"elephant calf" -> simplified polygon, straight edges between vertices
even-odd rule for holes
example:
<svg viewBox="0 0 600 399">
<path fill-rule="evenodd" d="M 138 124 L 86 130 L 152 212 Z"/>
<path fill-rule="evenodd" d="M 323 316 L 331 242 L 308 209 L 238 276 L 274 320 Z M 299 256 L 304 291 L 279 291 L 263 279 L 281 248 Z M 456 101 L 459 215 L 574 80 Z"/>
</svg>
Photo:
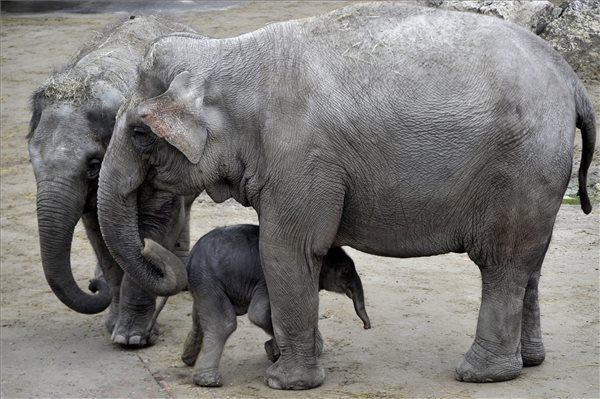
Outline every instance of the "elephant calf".
<svg viewBox="0 0 600 399">
<path fill-rule="evenodd" d="M 267 286 L 260 262 L 259 249 L 259 227 L 255 225 L 237 225 L 213 230 L 204 236 L 195 244 L 190 255 L 188 266 L 188 274 L 189 286 L 194 298 L 193 313 L 193 326 L 185 343 L 182 358 L 185 364 L 192 366 L 200 356 L 194 375 L 194 383 L 203 386 L 221 386 L 221 378 L 218 368 L 223 349 L 227 339 L 236 328 L 236 316 L 248 313 L 249 320 L 270 335 L 274 336 Z M 364 329 L 370 329 L 370 321 L 365 309 L 363 290 L 361 280 L 355 269 L 352 259 L 339 247 L 332 247 L 324 257 L 319 280 L 319 288 L 334 292 L 344 293 L 353 300 L 356 313 L 364 323 Z M 265 342 L 265 349 L 270 360 L 274 362 L 279 358 L 279 350 L 273 338 Z M 322 353 L 322 340 L 319 334 L 317 351 Z"/>
</svg>

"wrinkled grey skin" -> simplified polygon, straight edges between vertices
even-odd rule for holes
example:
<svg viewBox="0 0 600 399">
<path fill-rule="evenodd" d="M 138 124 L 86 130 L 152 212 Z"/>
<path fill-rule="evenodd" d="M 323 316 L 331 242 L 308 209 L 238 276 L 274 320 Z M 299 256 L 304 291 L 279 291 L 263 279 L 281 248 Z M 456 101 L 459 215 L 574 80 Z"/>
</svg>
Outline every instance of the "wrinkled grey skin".
<svg viewBox="0 0 600 399">
<path fill-rule="evenodd" d="M 482 271 L 482 299 L 475 341 L 455 371 L 458 380 L 479 382 L 508 380 L 520 374 L 523 365 L 538 365 L 544 360 L 537 291 L 540 270 L 571 170 L 575 127 L 582 129 L 583 149 L 580 177 L 580 198 L 584 212 L 592 211 L 584 185 L 595 142 L 595 116 L 583 86 L 567 63 L 539 37 L 506 21 L 479 15 L 419 8 L 399 3 L 353 5 L 320 17 L 280 23 L 231 39 L 203 40 L 175 35 L 159 40 L 150 49 L 141 65 L 140 84 L 119 116 L 101 173 L 98 204 L 100 225 L 110 251 L 120 256 L 124 270 L 145 286 L 161 285 L 163 278 L 146 259 L 140 259 L 135 198 L 139 185 L 147 176 L 155 186 L 179 194 L 196 194 L 204 190 L 218 203 L 230 197 L 257 210 L 260 226 L 260 253 L 270 297 L 274 334 L 282 356 L 267 370 L 266 383 L 276 389 L 307 389 L 325 381 L 316 354 L 320 262 L 331 246 L 349 246 L 371 254 L 403 258 L 452 252 L 467 253 Z"/>
<path fill-rule="evenodd" d="M 48 79 L 34 94 L 32 100 L 33 111 L 28 138 L 29 152 L 37 184 L 37 211 L 42 262 L 46 278 L 53 291 L 62 302 L 75 311 L 88 314 L 101 312 L 110 305 L 110 310 L 105 323 L 112 336 L 113 341 L 121 344 L 144 345 L 150 341 L 145 329 L 154 310 L 155 295 L 146 292 L 127 276 L 123 279 L 123 272 L 108 251 L 100 234 L 96 205 L 96 195 L 100 166 L 112 134 L 116 114 L 125 97 L 137 81 L 137 65 L 143 57 L 146 47 L 156 38 L 169 33 L 191 30 L 185 26 L 154 17 L 138 17 L 115 25 L 88 42 L 71 63 Z M 189 244 L 187 216 L 190 204 L 180 197 L 167 192 L 158 192 L 148 186 L 140 190 L 140 207 L 142 236 L 154 237 L 168 247 L 176 250 L 181 257 L 185 257 Z M 80 218 L 95 252 L 101 277 L 91 281 L 90 288 L 96 295 L 82 291 L 73 278 L 70 263 L 70 251 L 74 228 Z M 174 244 L 181 234 L 177 249 Z"/>
<path fill-rule="evenodd" d="M 219 370 L 219 364 L 225 343 L 237 326 L 236 316 L 247 314 L 250 321 L 274 337 L 267 286 L 260 262 L 259 247 L 259 227 L 255 225 L 236 225 L 213 230 L 201 238 L 194 246 L 190 254 L 188 265 L 188 283 L 194 299 L 192 315 L 193 325 L 185 343 L 182 358 L 185 364 L 192 366 L 196 363 L 193 379 L 194 383 L 201 386 L 221 386 L 222 382 Z M 332 247 L 323 258 L 319 281 L 319 289 L 345 294 L 353 300 L 356 312 L 363 322 L 365 330 L 371 327 L 365 307 L 362 283 L 352 260 L 341 248 Z M 270 339 L 265 344 L 265 349 L 270 360 L 274 362 L 279 358 L 279 349 L 274 339 Z M 322 352 L 322 340 L 319 334 L 317 340 L 318 352 Z"/>
</svg>

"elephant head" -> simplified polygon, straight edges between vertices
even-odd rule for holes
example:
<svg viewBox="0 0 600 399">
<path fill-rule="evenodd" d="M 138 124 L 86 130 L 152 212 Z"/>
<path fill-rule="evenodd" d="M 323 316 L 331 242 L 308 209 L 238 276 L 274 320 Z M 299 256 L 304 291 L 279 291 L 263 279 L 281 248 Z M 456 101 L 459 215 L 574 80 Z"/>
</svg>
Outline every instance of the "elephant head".
<svg viewBox="0 0 600 399">
<path fill-rule="evenodd" d="M 227 110 L 235 106 L 223 100 L 228 97 L 205 79 L 212 66 L 207 66 L 203 73 L 197 72 L 199 58 L 186 60 L 181 57 L 200 57 L 207 65 L 216 60 L 205 52 L 194 52 L 193 44 L 210 43 L 203 50 L 219 40 L 204 40 L 186 35 L 172 35 L 158 41 L 149 49 L 145 60 L 141 63 L 139 81 L 128 102 L 121 108 L 100 175 L 98 198 L 99 222 L 106 245 L 119 265 L 146 290 L 160 296 L 172 295 L 185 287 L 185 267 L 173 256 L 168 256 L 169 251 L 155 243 L 145 248 L 139 232 L 137 200 L 139 186 L 144 182 L 158 189 L 181 195 L 197 195 L 205 190 L 217 203 L 233 197 L 245 206 L 250 202 L 239 187 L 245 185 L 244 171 L 253 166 L 240 162 L 244 154 L 253 151 L 251 126 L 240 129 L 244 122 L 232 117 Z M 178 52 L 173 55 L 164 49 Z M 194 65 L 195 73 L 188 71 Z M 237 90 L 244 90 L 243 86 L 237 86 Z"/>
<path fill-rule="evenodd" d="M 338 247 L 332 247 L 323 259 L 320 275 L 319 284 L 319 289 L 345 294 L 353 301 L 355 312 L 363 322 L 364 329 L 370 329 L 371 325 L 370 320 L 366 312 L 365 307 L 364 293 L 361 280 L 356 270 L 354 263 L 344 250 Z"/>
<path fill-rule="evenodd" d="M 53 81 L 35 92 L 32 100 L 33 110 L 28 137 L 28 147 L 37 185 L 37 213 L 42 261 L 45 277 L 55 295 L 66 305 L 77 312 L 91 314 L 100 312 L 107 308 L 112 300 L 109 286 L 101 280 L 92 280 L 89 289 L 96 294 L 86 293 L 79 288 L 72 275 L 70 259 L 71 245 L 75 226 L 84 213 L 96 211 L 96 194 L 100 167 L 111 136 L 115 115 L 123 98 L 118 91 L 100 81 L 87 88 L 89 97 L 83 98 L 62 97 L 58 92 L 61 83 Z"/>
</svg>

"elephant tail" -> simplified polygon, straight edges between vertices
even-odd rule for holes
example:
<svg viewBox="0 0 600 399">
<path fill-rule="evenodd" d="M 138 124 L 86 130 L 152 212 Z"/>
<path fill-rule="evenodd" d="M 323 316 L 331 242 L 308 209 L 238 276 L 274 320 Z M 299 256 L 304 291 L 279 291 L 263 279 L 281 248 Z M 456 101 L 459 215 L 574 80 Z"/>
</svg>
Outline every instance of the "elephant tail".
<svg viewBox="0 0 600 399">
<path fill-rule="evenodd" d="M 578 173 L 578 183 L 579 187 L 578 194 L 580 198 L 581 207 L 585 214 L 590 214 L 592 207 L 587 190 L 587 173 L 592 160 L 595 146 L 596 136 L 596 120 L 592 104 L 581 82 L 578 80 L 575 95 L 576 111 L 577 115 L 576 126 L 581 131 L 582 139 L 582 153 L 580 165 Z"/>
</svg>

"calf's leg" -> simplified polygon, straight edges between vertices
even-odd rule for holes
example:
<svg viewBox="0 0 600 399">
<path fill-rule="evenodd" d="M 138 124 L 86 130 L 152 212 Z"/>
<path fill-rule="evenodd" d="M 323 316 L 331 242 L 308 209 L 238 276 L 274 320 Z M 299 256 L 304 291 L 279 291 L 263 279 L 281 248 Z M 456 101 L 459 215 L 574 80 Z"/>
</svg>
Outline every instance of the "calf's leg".
<svg viewBox="0 0 600 399">
<path fill-rule="evenodd" d="M 196 303 L 194 303 L 192 313 L 192 327 L 188 335 L 184 344 L 184 347 L 181 358 L 184 363 L 189 366 L 193 366 L 195 363 L 202 346 L 202 339 L 203 341 L 202 331 L 200 325 L 200 320 L 199 309 Z"/>
<path fill-rule="evenodd" d="M 195 366 L 193 377 L 193 383 L 200 386 L 213 387 L 222 386 L 222 379 L 219 370 L 219 366 L 224 347 L 228 338 L 235 330 L 237 326 L 236 313 L 233 306 L 227 297 L 223 294 L 215 294 L 213 289 L 212 296 L 210 291 L 204 293 L 199 297 L 198 304 L 198 318 L 197 323 L 201 332 L 202 339 L 200 351 Z"/>
<path fill-rule="evenodd" d="M 248 319 L 254 324 L 259 327 L 269 335 L 274 338 L 273 325 L 272 326 L 271 311 L 266 283 L 262 283 L 256 287 L 248 308 Z M 264 343 L 265 350 L 268 358 L 273 362 L 277 361 L 280 355 L 280 351 L 275 340 L 276 339 L 272 338 Z"/>
</svg>

